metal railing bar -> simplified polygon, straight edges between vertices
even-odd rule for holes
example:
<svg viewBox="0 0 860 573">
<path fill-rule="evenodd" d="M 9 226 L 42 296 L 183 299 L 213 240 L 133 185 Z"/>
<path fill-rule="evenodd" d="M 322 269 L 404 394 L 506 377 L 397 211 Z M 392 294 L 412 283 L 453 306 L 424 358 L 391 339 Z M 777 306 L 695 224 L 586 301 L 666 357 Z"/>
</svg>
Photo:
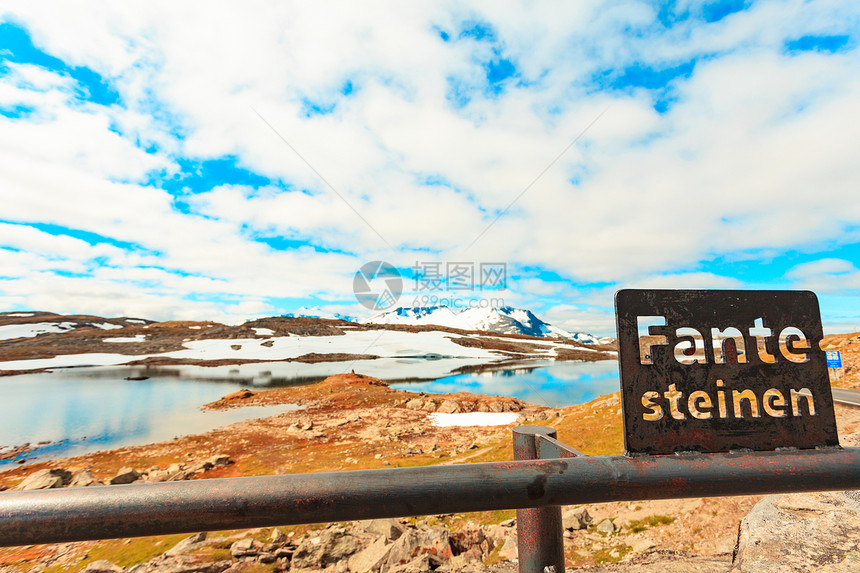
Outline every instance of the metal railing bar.
<svg viewBox="0 0 860 573">
<path fill-rule="evenodd" d="M 636 457 L 614 456 L 524 461 L 203 480 L 0 493 L 0 546 L 6 546 L 326 522 L 602 502 L 811 491 L 860 489 L 860 448 L 841 449 Z"/>
<path fill-rule="evenodd" d="M 587 455 L 567 445 L 548 435 L 540 434 L 536 434 L 535 439 L 538 458 L 542 459 L 563 458 L 586 457 Z"/>
</svg>

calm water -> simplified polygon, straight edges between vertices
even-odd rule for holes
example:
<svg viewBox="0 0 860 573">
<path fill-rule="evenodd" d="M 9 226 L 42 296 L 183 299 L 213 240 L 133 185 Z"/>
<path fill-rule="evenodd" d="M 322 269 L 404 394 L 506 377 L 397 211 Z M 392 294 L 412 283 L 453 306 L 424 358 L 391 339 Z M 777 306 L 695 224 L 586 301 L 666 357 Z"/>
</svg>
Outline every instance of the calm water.
<svg viewBox="0 0 860 573">
<path fill-rule="evenodd" d="M 96 369 L 64 369 L 49 373 L 20 375 L 0 378 L 0 394 L 3 398 L 3 415 L 0 419 L 0 448 L 30 443 L 34 447 L 40 442 L 49 442 L 30 454 L 0 461 L 0 468 L 22 457 L 44 459 L 77 455 L 93 451 L 169 440 L 179 435 L 199 433 L 246 419 L 268 416 L 295 408 L 295 406 L 249 407 L 220 411 L 201 411 L 199 407 L 241 387 L 240 383 L 214 383 L 185 378 L 157 376 L 141 381 L 124 381 L 130 370 L 100 371 Z"/>
<path fill-rule="evenodd" d="M 488 373 L 454 375 L 430 381 L 392 384 L 392 387 L 413 391 L 436 393 L 462 392 L 515 397 L 532 403 L 555 407 L 584 403 L 600 395 L 619 391 L 618 365 L 614 360 L 588 363 L 575 363 L 567 362 L 553 363 L 536 368 L 505 370 Z"/>
<path fill-rule="evenodd" d="M 542 405 L 561 406 L 585 402 L 597 396 L 619 390 L 617 363 L 613 361 L 590 363 L 552 363 L 533 368 L 497 371 L 491 373 L 451 375 L 451 371 L 463 365 L 455 360 L 388 359 L 384 360 L 309 364 L 277 362 L 208 368 L 191 366 L 149 367 L 110 367 L 59 369 L 46 373 L 0 377 L 0 394 L 4 400 L 4 414 L 0 419 L 0 449 L 30 443 L 51 442 L 24 456 L 28 460 L 71 456 L 93 451 L 169 440 L 177 436 L 204 432 L 242 420 L 269 416 L 295 408 L 294 406 L 246 407 L 222 411 L 200 411 L 200 406 L 241 388 L 250 387 L 260 388 L 311 383 L 337 373 L 353 370 L 390 381 L 424 379 L 420 381 L 396 382 L 393 387 L 433 393 L 462 392 L 511 396 Z M 149 376 L 148 380 L 124 380 L 126 376 Z M 0 467 L 13 463 L 17 458 L 0 461 Z"/>
</svg>

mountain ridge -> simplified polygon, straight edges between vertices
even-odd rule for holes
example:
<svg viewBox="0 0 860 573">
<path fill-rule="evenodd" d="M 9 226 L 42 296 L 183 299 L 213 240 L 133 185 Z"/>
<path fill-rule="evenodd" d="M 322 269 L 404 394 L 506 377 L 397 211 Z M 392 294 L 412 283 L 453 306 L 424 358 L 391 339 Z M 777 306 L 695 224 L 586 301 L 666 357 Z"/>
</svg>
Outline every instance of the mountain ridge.
<svg viewBox="0 0 860 573">
<path fill-rule="evenodd" d="M 469 330 L 492 332 L 504 334 L 523 334 L 528 336 L 562 338 L 586 344 L 606 344 L 615 341 L 610 337 L 599 337 L 583 332 L 571 332 L 546 322 L 527 309 L 520 309 L 510 306 L 478 308 L 468 308 L 457 310 L 444 305 L 424 307 L 399 307 L 362 321 L 367 324 L 391 325 L 395 324 L 416 325 L 431 325 Z"/>
</svg>

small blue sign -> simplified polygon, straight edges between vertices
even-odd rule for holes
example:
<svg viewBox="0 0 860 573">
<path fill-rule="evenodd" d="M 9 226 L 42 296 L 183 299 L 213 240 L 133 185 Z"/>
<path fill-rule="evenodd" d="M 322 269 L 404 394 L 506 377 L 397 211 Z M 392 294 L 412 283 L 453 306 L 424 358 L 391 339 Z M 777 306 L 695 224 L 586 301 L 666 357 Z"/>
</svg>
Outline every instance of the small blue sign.
<svg viewBox="0 0 860 573">
<path fill-rule="evenodd" d="M 827 368 L 841 368 L 843 367 L 841 355 L 841 351 L 828 350 L 830 351 L 826 351 Z"/>
</svg>

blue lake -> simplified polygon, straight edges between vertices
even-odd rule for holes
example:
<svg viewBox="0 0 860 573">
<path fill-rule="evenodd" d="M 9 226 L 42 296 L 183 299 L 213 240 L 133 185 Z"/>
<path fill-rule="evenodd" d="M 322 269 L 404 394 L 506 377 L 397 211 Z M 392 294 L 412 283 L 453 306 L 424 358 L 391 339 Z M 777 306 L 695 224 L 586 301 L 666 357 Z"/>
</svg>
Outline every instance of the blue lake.
<svg viewBox="0 0 860 573">
<path fill-rule="evenodd" d="M 618 365 L 614 360 L 586 363 L 559 362 L 532 368 L 523 368 L 474 374 L 459 374 L 430 381 L 395 383 L 392 387 L 413 391 L 422 391 L 432 393 L 470 392 L 471 393 L 515 397 L 531 403 L 555 407 L 560 407 L 588 402 L 598 396 L 619 391 Z"/>
<path fill-rule="evenodd" d="M 617 391 L 619 387 L 616 361 L 589 363 L 562 362 L 476 374 L 450 374 L 451 365 L 438 360 L 404 359 L 387 359 L 346 363 L 259 363 L 211 368 L 192 366 L 146 367 L 102 367 L 57 369 L 52 372 L 0 377 L 0 394 L 4 400 L 4 414 L 0 419 L 0 454 L 12 447 L 30 443 L 33 451 L 0 461 L 0 469 L 23 458 L 29 461 L 72 456 L 99 450 L 171 440 L 177 436 L 200 433 L 243 420 L 270 416 L 296 408 L 292 406 L 245 407 L 222 411 L 202 411 L 199 407 L 241 388 L 262 388 L 312 383 L 330 375 L 353 369 L 392 382 L 392 387 L 431 393 L 463 392 L 516 397 L 529 402 L 557 407 L 586 402 L 599 395 Z M 124 380 L 130 376 L 149 376 L 147 380 Z"/>
</svg>

